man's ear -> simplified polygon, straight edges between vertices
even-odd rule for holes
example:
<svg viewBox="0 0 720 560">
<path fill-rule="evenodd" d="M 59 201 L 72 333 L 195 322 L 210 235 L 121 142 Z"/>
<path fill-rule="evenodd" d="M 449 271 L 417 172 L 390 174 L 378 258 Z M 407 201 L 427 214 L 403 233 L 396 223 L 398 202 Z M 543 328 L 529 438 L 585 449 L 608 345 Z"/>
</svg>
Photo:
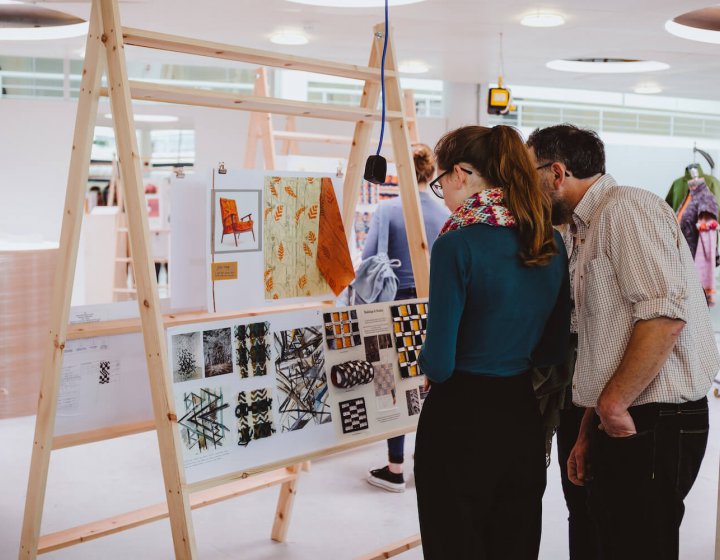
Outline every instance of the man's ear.
<svg viewBox="0 0 720 560">
<path fill-rule="evenodd" d="M 554 190 L 558 190 L 563 184 L 566 178 L 566 172 L 565 168 L 562 164 L 558 162 L 554 162 L 550 167 L 553 174 L 553 180 L 552 182 Z"/>
</svg>

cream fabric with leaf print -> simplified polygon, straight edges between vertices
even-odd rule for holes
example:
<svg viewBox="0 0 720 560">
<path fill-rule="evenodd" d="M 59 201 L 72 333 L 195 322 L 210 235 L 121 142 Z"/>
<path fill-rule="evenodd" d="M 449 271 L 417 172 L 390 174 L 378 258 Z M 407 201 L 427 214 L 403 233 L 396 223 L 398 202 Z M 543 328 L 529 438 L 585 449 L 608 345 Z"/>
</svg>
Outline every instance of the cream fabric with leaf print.
<svg viewBox="0 0 720 560">
<path fill-rule="evenodd" d="M 317 266 L 316 256 L 319 233 L 321 178 L 299 178 L 266 177 L 264 184 L 264 272 L 265 297 L 269 300 L 322 295 L 329 293 L 330 288 Z"/>
</svg>

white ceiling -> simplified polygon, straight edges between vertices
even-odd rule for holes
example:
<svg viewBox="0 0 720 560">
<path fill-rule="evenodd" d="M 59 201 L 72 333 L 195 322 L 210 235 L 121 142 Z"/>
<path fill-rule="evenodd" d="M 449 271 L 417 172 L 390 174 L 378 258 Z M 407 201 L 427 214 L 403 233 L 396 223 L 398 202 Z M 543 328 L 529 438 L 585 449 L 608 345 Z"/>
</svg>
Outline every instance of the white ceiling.
<svg viewBox="0 0 720 560">
<path fill-rule="evenodd" d="M 664 30 L 665 20 L 708 5 L 708 0 L 562 0 L 546 2 L 527 0 L 427 0 L 419 4 L 390 8 L 390 19 L 396 33 L 396 51 L 400 60 L 419 59 L 431 66 L 430 72 L 421 76 L 460 82 L 495 82 L 499 72 L 499 33 L 504 34 L 505 78 L 507 85 L 517 84 L 627 92 L 640 83 L 655 82 L 663 88 L 663 95 L 717 100 L 720 87 L 720 46 L 689 41 L 672 36 Z M 382 20 L 382 8 L 360 9 L 316 8 L 279 0 L 130 0 L 120 2 L 123 25 L 302 55 L 329 58 L 348 63 L 367 64 L 372 25 Z M 636 75 L 597 75 L 564 73 L 547 69 L 544 64 L 553 58 L 604 57 L 656 60 L 670 64 L 670 70 Z M 63 50 L 72 54 L 82 48 L 84 39 L 76 39 L 50 44 L 0 43 L 0 55 L 58 56 Z M 308 45 L 297 47 L 280 47 L 269 43 L 268 35 L 282 27 L 304 27 L 312 39 Z M 568 23 L 561 27 L 540 29 L 523 27 L 519 23 L 522 16 L 539 9 L 564 14 Z M 51 0 L 37 3 L 84 17 L 89 15 L 89 2 L 58 2 Z M 129 58 L 150 62 L 162 60 L 179 61 L 179 57 L 141 49 L 128 49 Z"/>
</svg>

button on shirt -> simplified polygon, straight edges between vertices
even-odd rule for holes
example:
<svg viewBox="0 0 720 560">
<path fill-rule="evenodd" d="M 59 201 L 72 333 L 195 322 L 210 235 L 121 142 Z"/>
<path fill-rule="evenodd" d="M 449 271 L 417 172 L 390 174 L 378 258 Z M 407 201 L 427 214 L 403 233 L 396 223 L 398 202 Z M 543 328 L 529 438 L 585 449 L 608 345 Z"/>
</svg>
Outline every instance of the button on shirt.
<svg viewBox="0 0 720 560">
<path fill-rule="evenodd" d="M 683 320 L 686 324 L 676 344 L 658 375 L 632 404 L 637 405 L 653 402 L 678 403 L 697 400 L 706 395 L 720 366 L 720 360 L 705 298 L 688 248 L 672 210 L 662 199 L 645 190 L 617 185 L 612 176 L 605 174 L 594 183 L 577 206 L 573 215 L 578 241 L 574 288 L 579 338 L 578 357 L 574 378 L 573 401 L 579 406 L 594 407 L 603 389 L 620 364 L 635 323 L 660 317 Z"/>
</svg>

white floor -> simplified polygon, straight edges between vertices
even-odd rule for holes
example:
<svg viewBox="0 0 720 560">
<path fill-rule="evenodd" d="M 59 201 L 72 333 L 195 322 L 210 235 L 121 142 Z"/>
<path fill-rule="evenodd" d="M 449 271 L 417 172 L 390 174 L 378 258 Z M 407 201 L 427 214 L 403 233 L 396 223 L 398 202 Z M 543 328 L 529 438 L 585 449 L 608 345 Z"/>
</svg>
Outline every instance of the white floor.
<svg viewBox="0 0 720 560">
<path fill-rule="evenodd" d="M 199 554 L 201 559 L 350 559 L 418 532 L 413 478 L 409 477 L 408 490 L 403 494 L 393 494 L 369 486 L 364 480 L 366 468 L 383 465 L 386 445 L 379 443 L 367 447 L 314 462 L 311 472 L 301 478 L 287 543 L 274 543 L 269 539 L 278 489 L 272 488 L 197 510 L 193 515 Z M 159 502 L 163 499 L 163 487 L 154 432 L 54 452 L 51 463 L 43 527 L 43 533 L 59 530 Z M 17 554 L 34 425 L 34 416 L 0 421 L 0 560 L 16 558 Z M 720 427 L 720 399 L 711 398 L 711 439 L 699 478 L 686 502 L 687 510 L 682 531 L 682 559 L 711 560 L 714 552 L 720 442 L 716 435 Z M 164 559 L 173 557 L 169 524 L 165 520 L 42 556 L 53 559 Z M 544 530 L 540 557 L 545 560 L 567 559 L 566 513 L 559 480 L 558 464 L 554 459 L 548 474 L 548 485 L 544 502 Z M 421 551 L 417 548 L 398 557 L 403 560 L 422 559 Z M 409 436 L 407 456 L 411 456 L 414 437 Z"/>
</svg>

